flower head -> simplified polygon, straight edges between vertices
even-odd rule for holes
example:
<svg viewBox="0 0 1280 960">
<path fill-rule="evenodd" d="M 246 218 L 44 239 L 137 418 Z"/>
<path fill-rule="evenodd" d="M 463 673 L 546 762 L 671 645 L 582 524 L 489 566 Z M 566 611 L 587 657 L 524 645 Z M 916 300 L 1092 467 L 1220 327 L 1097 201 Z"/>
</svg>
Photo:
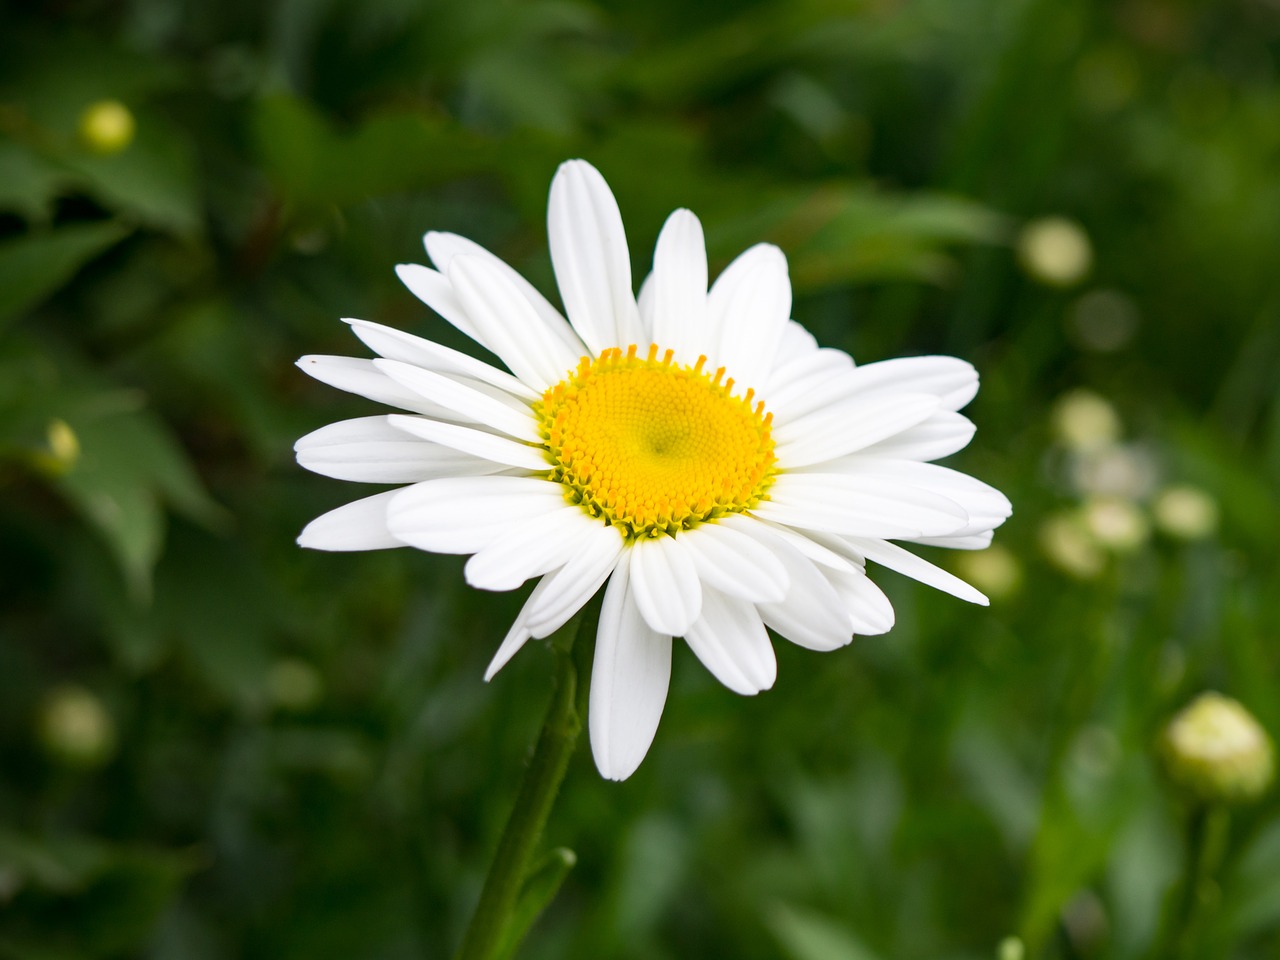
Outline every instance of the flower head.
<svg viewBox="0 0 1280 960">
<path fill-rule="evenodd" d="M 830 650 L 893 626 L 893 609 L 864 569 L 869 559 L 972 602 L 986 603 L 982 593 L 890 540 L 979 550 L 1011 512 L 1000 492 L 961 473 L 927 462 L 964 448 L 975 428 L 959 411 L 977 392 L 977 375 L 969 364 L 949 357 L 919 357 L 858 366 L 843 352 L 823 348 L 790 317 L 791 293 L 785 257 L 766 243 L 746 250 L 709 286 L 702 225 L 687 209 L 673 212 L 660 234 L 652 273 L 636 298 L 618 204 L 600 174 L 583 160 L 563 163 L 552 184 L 548 211 L 551 254 L 565 316 L 499 258 L 458 235 L 427 233 L 425 247 L 435 268 L 402 264 L 397 271 L 410 290 L 440 315 L 498 357 L 506 369 L 372 322 L 347 321 L 378 359 L 304 356 L 300 368 L 324 382 L 405 411 L 331 424 L 297 441 L 300 464 L 329 477 L 406 485 L 338 508 L 308 524 L 299 543 L 326 551 L 406 547 L 469 555 L 465 578 L 478 589 L 507 590 L 538 580 L 487 671 L 490 677 L 530 639 L 551 635 L 604 586 L 589 700 L 589 729 L 594 758 L 603 776 L 622 780 L 635 770 L 652 742 L 668 691 L 672 638 L 682 638 L 722 684 L 750 695 L 773 686 L 777 666 L 767 628 L 807 649 Z"/>
</svg>

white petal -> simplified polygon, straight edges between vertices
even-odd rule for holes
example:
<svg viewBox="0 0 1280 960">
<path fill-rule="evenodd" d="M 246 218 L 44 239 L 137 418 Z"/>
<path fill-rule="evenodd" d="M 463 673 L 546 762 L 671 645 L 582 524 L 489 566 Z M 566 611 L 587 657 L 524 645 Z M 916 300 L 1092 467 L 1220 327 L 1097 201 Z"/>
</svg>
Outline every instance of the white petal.
<svg viewBox="0 0 1280 960">
<path fill-rule="evenodd" d="M 545 582 L 545 578 L 535 586 L 486 669 L 484 679 L 487 683 L 517 653 L 532 636 L 527 627 L 527 615 L 530 608 L 538 601 Z"/>
<path fill-rule="evenodd" d="M 652 341 L 663 349 L 672 348 L 678 361 L 694 364 L 699 355 L 710 352 L 706 329 L 708 266 L 703 229 L 696 216 L 688 210 L 679 209 L 669 216 L 659 236 L 655 252 L 653 274 Z"/>
<path fill-rule="evenodd" d="M 878 539 L 860 538 L 848 538 L 849 545 L 865 558 L 904 575 L 964 600 L 985 606 L 990 603 L 986 596 L 959 578 L 899 546 Z"/>
<path fill-rule="evenodd" d="M 640 320 L 643 332 L 642 339 L 651 342 L 655 342 L 653 333 L 655 306 L 655 291 L 654 276 L 652 271 L 641 284 L 637 299 Z"/>
<path fill-rule="evenodd" d="M 606 348 L 623 347 L 633 343 L 644 350 L 642 331 L 632 288 L 631 267 L 625 234 L 617 203 L 605 180 L 593 166 L 580 159 L 562 163 L 552 183 L 548 208 L 548 232 L 553 267 L 569 321 L 595 357 Z"/>
<path fill-rule="evenodd" d="M 546 587 L 538 601 L 530 606 L 527 626 L 534 637 L 545 637 L 561 627 L 593 596 L 616 566 L 624 550 L 624 540 L 617 527 L 600 525 L 579 544 L 579 549 L 561 569 L 544 577 L 540 584 Z"/>
<path fill-rule="evenodd" d="M 479 332 L 459 300 L 450 281 L 441 273 L 419 264 L 398 264 L 395 268 L 398 277 L 414 295 L 454 327 L 482 346 L 492 349 Z"/>
<path fill-rule="evenodd" d="M 850 378 L 857 381 L 857 390 L 862 395 L 878 394 L 886 391 L 930 394 L 939 397 L 943 409 L 956 411 L 968 404 L 978 392 L 979 383 L 977 371 L 968 362 L 949 356 L 924 356 L 893 359 L 865 364 L 856 368 L 856 373 Z"/>
<path fill-rule="evenodd" d="M 841 467 L 854 476 L 941 495 L 960 505 L 969 516 L 968 523 L 962 528 L 946 532 L 923 532 L 927 536 L 952 536 L 974 534 L 989 530 L 1002 524 L 1011 514 L 1012 507 L 1007 497 L 995 488 L 971 476 L 940 465 L 906 460 L 892 460 L 866 456 L 861 458 L 851 457 L 841 462 Z"/>
<path fill-rule="evenodd" d="M 902 538 L 923 545 L 944 547 L 949 549 L 976 550 L 986 549 L 992 543 L 993 535 L 991 529 L 975 535 Z"/>
<path fill-rule="evenodd" d="M 769 490 L 768 498 L 753 508 L 752 513 L 769 520 L 791 526 L 846 535 L 901 539 L 913 537 L 950 535 L 966 527 L 970 518 L 962 507 L 946 496 L 907 485 L 859 475 L 793 473 L 780 475 Z"/>
<path fill-rule="evenodd" d="M 446 410 L 448 419 L 467 419 L 489 426 L 519 440 L 531 443 L 540 443 L 536 419 L 530 409 L 517 410 L 481 389 L 475 384 L 469 384 L 448 376 L 398 361 L 381 359 L 372 361 L 376 368 L 398 383 Z"/>
<path fill-rule="evenodd" d="M 390 533 L 387 521 L 388 509 L 391 502 L 401 491 L 393 490 L 352 502 L 321 515 L 306 526 L 298 538 L 299 545 L 307 548 L 329 551 L 359 551 L 383 549 L 405 546 L 403 542 Z"/>
<path fill-rule="evenodd" d="M 527 580 L 562 567 L 575 555 L 580 545 L 601 522 L 588 516 L 579 506 L 566 505 L 558 510 L 513 523 L 485 547 L 471 557 L 465 567 L 466 581 L 474 588 L 505 592 L 517 588 Z"/>
<path fill-rule="evenodd" d="M 844 602 L 852 631 L 856 635 L 879 635 L 887 632 L 894 626 L 895 616 L 891 603 L 877 585 L 872 582 L 862 570 L 842 571 L 828 569 L 822 571 Z"/>
<path fill-rule="evenodd" d="M 976 429 L 974 424 L 962 414 L 945 410 L 939 410 L 920 423 L 894 436 L 870 445 L 852 456 L 874 456 L 896 459 L 928 461 L 948 456 L 964 448 L 973 437 Z"/>
<path fill-rule="evenodd" d="M 775 369 L 791 362 L 819 349 L 816 338 L 801 325 L 793 320 L 789 320 L 785 326 L 779 347 L 775 365 Z"/>
<path fill-rule="evenodd" d="M 479 380 L 527 400 L 537 400 L 541 395 L 509 373 L 468 355 L 436 343 L 387 326 L 357 319 L 346 319 L 357 336 L 369 347 L 384 358 L 401 361 L 437 372 Z"/>
<path fill-rule="evenodd" d="M 530 283 L 514 268 L 479 244 L 459 235 L 432 231 L 424 235 L 424 245 L 429 256 L 440 272 L 447 275 L 450 261 L 457 255 L 477 257 L 485 260 L 498 271 L 519 290 L 542 319 L 545 327 L 572 352 L 579 356 L 585 354 L 585 347 L 558 310 Z"/>
<path fill-rule="evenodd" d="M 752 387 L 758 393 L 764 388 L 776 359 L 777 350 L 790 316 L 791 289 L 785 257 L 779 249 L 769 244 L 757 244 L 738 256 L 717 279 L 709 292 L 707 310 L 710 342 L 715 346 L 710 367 L 722 365 L 737 384 L 739 394 Z"/>
<path fill-rule="evenodd" d="M 391 426 L 403 435 L 407 433 L 496 464 L 501 468 L 512 467 L 538 472 L 548 472 L 550 466 L 542 449 L 474 428 L 423 418 L 392 414 L 388 419 Z"/>
<path fill-rule="evenodd" d="M 487 476 L 472 478 L 450 478 L 425 481 L 397 492 L 388 512 L 387 527 L 402 541 L 418 548 L 435 552 L 464 554 L 475 553 L 502 536 L 511 524 L 564 508 L 563 488 L 558 484 L 531 477 Z"/>
<path fill-rule="evenodd" d="M 446 408 L 427 399 L 390 378 L 375 366 L 376 361 L 359 358 L 332 356 L 309 355 L 298 359 L 297 366 L 306 374 L 330 386 L 391 406 L 432 416 L 456 419 L 457 415 Z"/>
<path fill-rule="evenodd" d="M 749 514 L 740 514 L 722 519 L 721 523 L 733 523 L 739 529 L 750 524 L 760 524 L 771 530 L 789 543 L 808 559 L 819 566 L 842 570 L 861 568 L 863 564 L 860 558 L 853 558 L 847 549 L 836 549 L 841 539 L 834 535 L 812 530 L 800 530 Z"/>
<path fill-rule="evenodd" d="M 681 637 L 698 616 L 701 608 L 701 584 L 692 554 L 685 544 L 683 534 L 675 537 L 663 535 L 653 538 L 641 538 L 632 545 L 630 571 L 632 591 L 636 605 L 646 621 L 655 631 Z"/>
<path fill-rule="evenodd" d="M 754 602 L 779 602 L 785 598 L 788 582 L 785 568 L 770 551 L 757 541 L 734 527 L 732 519 L 727 517 L 723 521 L 704 524 L 684 534 L 685 543 L 693 559 L 698 576 L 704 585 L 713 587 L 731 596 Z"/>
<path fill-rule="evenodd" d="M 490 474 L 506 469 L 502 463 L 493 463 L 456 450 L 417 440 L 391 425 L 392 418 L 423 422 L 435 422 L 397 415 L 359 418 L 329 424 L 299 439 L 294 446 L 298 463 L 306 469 L 327 476 L 350 481 L 378 483 L 410 483 L 439 477 Z"/>
<path fill-rule="evenodd" d="M 895 395 L 845 399 L 795 420 L 782 421 L 775 426 L 776 454 L 781 464 L 789 468 L 819 463 L 846 455 L 894 435 L 923 421 L 938 409 L 939 400 L 935 397 L 918 394 Z"/>
<path fill-rule="evenodd" d="M 653 631 L 639 613 L 631 594 L 627 557 L 635 552 L 627 550 L 606 587 L 596 642 L 589 700 L 588 724 L 593 756 L 601 775 L 610 780 L 624 780 L 638 767 L 652 743 L 665 702 L 670 680 L 671 637 Z"/>
<path fill-rule="evenodd" d="M 723 685 L 740 694 L 753 695 L 772 686 L 776 678 L 777 667 L 775 654 L 760 615 L 750 603 L 729 597 L 712 588 L 704 586 L 703 611 L 686 635 L 686 642 L 704 665 Z"/>
<path fill-rule="evenodd" d="M 780 420 L 793 419 L 815 408 L 809 400 L 815 390 L 829 391 L 831 384 L 843 383 L 843 377 L 855 368 L 852 359 L 842 351 L 831 349 L 818 349 L 776 366 L 769 377 L 765 394 L 767 408 Z"/>
<path fill-rule="evenodd" d="M 789 584 L 787 599 L 779 603 L 760 604 L 757 608 L 766 624 L 790 641 L 806 648 L 821 651 L 836 649 L 849 643 L 852 637 L 844 602 L 818 568 L 795 547 L 763 524 L 744 524 L 739 527 L 766 546 L 783 564 L 787 571 Z"/>
<path fill-rule="evenodd" d="M 522 382 L 540 391 L 563 379 L 583 354 L 567 346 L 555 335 L 517 287 L 487 259 L 470 256 L 456 256 L 450 261 L 448 277 L 473 323 L 491 348 Z"/>
</svg>

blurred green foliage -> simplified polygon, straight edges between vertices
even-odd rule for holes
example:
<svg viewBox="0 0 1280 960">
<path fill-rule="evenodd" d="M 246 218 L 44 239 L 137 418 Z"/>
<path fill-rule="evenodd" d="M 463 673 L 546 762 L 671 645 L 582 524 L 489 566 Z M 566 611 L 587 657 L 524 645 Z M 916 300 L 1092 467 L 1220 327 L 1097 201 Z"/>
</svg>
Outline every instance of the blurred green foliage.
<svg viewBox="0 0 1280 960">
<path fill-rule="evenodd" d="M 883 573 L 899 615 L 895 631 L 822 656 L 781 645 L 778 688 L 752 701 L 729 694 L 682 652 L 656 747 L 630 782 L 608 785 L 578 756 L 546 840 L 575 849 L 579 862 L 524 952 L 527 957 L 982 958 L 1016 934 L 1031 957 L 1149 958 L 1184 858 L 1186 811 L 1155 772 L 1153 743 L 1163 720 L 1202 688 L 1229 692 L 1280 733 L 1280 390 L 1280 9 L 1264 0 L 757 0 L 751 4 L 354 0 L 200 4 L 171 0 L 66 0 L 7 8 L 0 37 L 0 896 L 0 956 L 13 958 L 448 957 L 466 921 L 549 690 L 550 656 L 533 646 L 486 686 L 479 678 L 521 598 L 468 592 L 456 558 L 417 554 L 313 555 L 294 546 L 299 528 L 355 491 L 297 469 L 289 447 L 305 431 L 371 407 L 308 381 L 290 365 L 299 353 L 359 353 L 338 317 L 363 316 L 459 345 L 459 337 L 396 284 L 391 265 L 420 259 L 423 230 L 452 229 L 489 245 L 550 291 L 542 212 L 550 176 L 562 158 L 590 158 L 616 189 L 641 271 L 666 212 L 684 204 L 701 214 L 716 265 L 761 238 L 785 247 L 797 289 L 795 317 L 859 359 L 950 351 L 980 366 L 979 437 L 956 463 L 1009 492 L 1016 506 L 994 563 L 950 555 L 942 561 L 988 585 L 996 602 L 980 610 Z M 1236 813 L 1199 955 L 1264 959 L 1280 952 L 1280 805 L 1274 796 Z M 1024 221 L 1048 214 L 1082 224 L 1093 252 L 1087 275 L 1047 287 L 1020 266 L 1010 245 Z M 1054 398 L 1085 384 L 1117 409 L 1124 433 L 1091 450 L 1070 449 L 1052 432 Z M 1194 484 L 1218 504 L 1218 523 L 1190 540 L 1152 510 L 1168 484 Z M 85 115 L 106 100 L 124 104 L 136 125 L 113 143 Z"/>
</svg>

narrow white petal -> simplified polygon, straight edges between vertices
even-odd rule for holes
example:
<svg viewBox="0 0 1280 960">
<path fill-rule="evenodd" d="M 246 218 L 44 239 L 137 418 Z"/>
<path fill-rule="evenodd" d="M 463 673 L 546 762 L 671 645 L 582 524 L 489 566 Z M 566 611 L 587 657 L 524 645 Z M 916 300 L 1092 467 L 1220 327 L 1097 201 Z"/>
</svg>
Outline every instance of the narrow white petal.
<svg viewBox="0 0 1280 960">
<path fill-rule="evenodd" d="M 975 604 L 988 605 L 989 601 L 986 596 L 959 578 L 899 546 L 878 539 L 862 538 L 847 538 L 849 545 L 865 558 L 918 581 Z"/>
<path fill-rule="evenodd" d="M 632 598 L 627 556 L 633 552 L 628 550 L 611 577 L 605 593 L 596 641 L 589 699 L 588 725 L 593 755 L 601 775 L 610 780 L 625 780 L 640 764 L 652 743 L 665 703 L 670 680 L 671 637 L 653 631 L 640 614 Z"/>
<path fill-rule="evenodd" d="M 769 498 L 752 509 L 753 513 L 768 520 L 802 528 L 848 535 L 901 539 L 911 537 L 952 535 L 969 524 L 969 516 L 961 506 L 947 496 L 907 485 L 859 475 L 791 473 L 779 476 L 768 494 Z"/>
<path fill-rule="evenodd" d="M 686 545 L 684 535 L 674 537 L 663 535 L 655 538 L 645 538 L 635 541 L 631 549 L 631 581 L 634 600 L 645 620 L 655 631 L 681 637 L 699 615 L 702 601 L 701 586 L 693 555 Z"/>
<path fill-rule="evenodd" d="M 788 364 L 819 349 L 816 338 L 800 324 L 790 319 L 785 326 L 775 362 L 775 369 Z"/>
<path fill-rule="evenodd" d="M 815 408 L 811 405 L 810 398 L 814 391 L 829 392 L 831 384 L 841 384 L 845 375 L 855 369 L 852 359 L 842 351 L 831 349 L 817 349 L 775 367 L 768 380 L 765 393 L 767 409 L 779 420 L 793 419 Z"/>
<path fill-rule="evenodd" d="M 962 414 L 945 410 L 939 410 L 920 423 L 894 436 L 870 445 L 852 456 L 876 456 L 894 459 L 925 461 L 940 459 L 957 452 L 967 446 L 976 431 L 975 424 Z"/>
<path fill-rule="evenodd" d="M 632 286 L 630 258 L 618 204 L 604 179 L 596 169 L 581 159 L 562 163 L 552 183 L 548 208 L 548 232 L 553 267 L 568 319 L 593 356 L 608 348 L 637 344 L 643 351 L 642 332 Z"/>
<path fill-rule="evenodd" d="M 704 234 L 700 222 L 692 212 L 681 208 L 669 216 L 659 236 L 655 252 L 653 274 L 652 341 L 661 347 L 673 349 L 677 360 L 693 364 L 700 354 L 711 352 L 707 337 L 707 293 L 708 271 Z"/>
<path fill-rule="evenodd" d="M 903 538 L 911 542 L 929 546 L 937 546 L 950 549 L 971 550 L 982 550 L 990 546 L 994 533 L 990 530 L 978 534 L 958 536 L 950 536 Z"/>
<path fill-rule="evenodd" d="M 703 612 L 685 636 L 686 642 L 704 665 L 727 688 L 744 695 L 752 695 L 772 687 L 777 675 L 776 657 L 761 617 L 752 604 L 727 596 L 712 588 L 704 586 Z"/>
<path fill-rule="evenodd" d="M 617 527 L 600 525 L 579 544 L 579 549 L 564 566 L 539 582 L 546 588 L 537 602 L 530 606 L 527 626 L 534 637 L 545 637 L 561 627 L 594 595 L 616 566 L 624 551 L 624 540 Z"/>
<path fill-rule="evenodd" d="M 465 383 L 446 375 L 394 360 L 379 359 L 372 361 L 375 367 L 402 386 L 448 411 L 448 419 L 467 419 L 489 426 L 519 440 L 531 443 L 540 443 L 536 419 L 530 409 L 517 410 L 473 385 Z"/>
<path fill-rule="evenodd" d="M 525 644 L 532 636 L 527 627 L 527 613 L 539 598 L 540 591 L 545 582 L 545 578 L 537 584 L 522 608 L 486 669 L 484 676 L 486 682 L 490 681 L 496 674 Z"/>
<path fill-rule="evenodd" d="M 459 255 L 478 257 L 485 260 L 498 271 L 519 290 L 542 319 L 547 329 L 571 351 L 580 356 L 585 353 L 585 347 L 558 310 L 527 280 L 514 268 L 479 244 L 456 234 L 432 231 L 424 235 L 424 245 L 429 256 L 440 272 L 448 275 L 450 260 Z"/>
<path fill-rule="evenodd" d="M 556 336 L 518 288 L 487 259 L 471 256 L 456 256 L 450 261 L 448 277 L 473 323 L 493 350 L 520 380 L 538 391 L 560 381 L 577 363 L 583 353 L 569 347 Z"/>
<path fill-rule="evenodd" d="M 785 598 L 788 585 L 786 570 L 773 554 L 756 540 L 735 528 L 733 518 L 727 516 L 722 521 L 704 524 L 686 533 L 684 539 L 702 583 L 735 597 L 754 602 L 779 602 Z"/>
<path fill-rule="evenodd" d="M 887 632 L 894 626 L 895 616 L 891 603 L 880 588 L 869 579 L 864 570 L 840 571 L 827 569 L 822 572 L 843 600 L 852 631 L 856 635 L 879 635 Z"/>
<path fill-rule="evenodd" d="M 939 397 L 942 409 L 957 411 L 969 403 L 978 391 L 979 381 L 977 372 L 969 362 L 948 356 L 924 356 L 892 359 L 865 364 L 856 368 L 856 373 L 851 377 L 861 395 L 871 395 L 887 391 L 930 394 Z"/>
<path fill-rule="evenodd" d="M 842 570 L 862 567 L 862 561 L 849 556 L 848 551 L 836 549 L 839 538 L 834 535 L 812 530 L 802 530 L 767 520 L 751 514 L 738 514 L 723 519 L 721 523 L 731 523 L 740 529 L 752 524 L 764 525 L 789 543 L 808 559 L 819 566 Z"/>
<path fill-rule="evenodd" d="M 724 365 L 729 376 L 735 379 L 740 393 L 751 387 L 760 392 L 765 386 L 790 315 L 792 295 L 785 257 L 778 248 L 768 244 L 757 244 L 738 256 L 717 279 L 709 292 L 707 307 L 709 342 L 715 347 L 711 366 Z"/>
<path fill-rule="evenodd" d="M 782 562 L 787 572 L 789 584 L 787 599 L 778 603 L 759 604 L 757 608 L 766 624 L 788 640 L 805 648 L 822 651 L 835 649 L 850 643 L 852 636 L 844 602 L 816 565 L 786 540 L 765 524 L 742 524 L 739 528 L 761 542 Z"/>
<path fill-rule="evenodd" d="M 443 553 L 469 554 L 477 552 L 501 536 L 513 524 L 564 508 L 561 485 L 531 477 L 487 476 L 471 478 L 450 478 L 426 481 L 396 492 L 387 515 L 387 527 L 401 540 L 420 549 Z"/>
<path fill-rule="evenodd" d="M 938 409 L 939 402 L 936 397 L 917 394 L 901 394 L 887 396 L 857 397 L 838 402 L 797 419 L 780 422 L 775 428 L 776 452 L 780 463 L 789 468 L 819 463 L 849 454 L 908 429 L 923 421 Z"/>
<path fill-rule="evenodd" d="M 504 464 L 490 462 L 460 451 L 415 439 L 392 425 L 391 421 L 396 418 L 418 422 L 434 422 L 406 416 L 393 415 L 359 418 L 329 424 L 299 439 L 294 446 L 298 463 L 308 470 L 337 479 L 376 483 L 409 483 L 441 477 L 495 473 L 505 469 Z"/>
<path fill-rule="evenodd" d="M 852 475 L 890 485 L 899 485 L 943 496 L 960 505 L 968 515 L 968 523 L 962 528 L 946 532 L 923 532 L 927 536 L 951 536 L 975 534 L 998 527 L 1011 515 L 1012 507 L 1007 497 L 995 488 L 969 475 L 940 465 L 907 460 L 894 460 L 867 456 L 860 458 L 850 457 L 840 465 Z"/>
<path fill-rule="evenodd" d="M 423 265 L 406 263 L 395 266 L 396 274 L 410 292 L 458 330 L 481 345 L 492 351 L 492 347 L 484 339 L 467 313 L 446 276 Z"/>
<path fill-rule="evenodd" d="M 537 400 L 540 394 L 509 373 L 459 351 L 387 326 L 357 319 L 347 319 L 356 335 L 375 352 L 387 359 L 397 360 L 437 372 L 465 377 L 487 383 L 526 400 Z"/>
<path fill-rule="evenodd" d="M 651 272 L 641 284 L 637 299 L 639 313 L 642 330 L 642 340 L 652 343 L 656 342 L 654 338 L 655 292 L 654 274 Z"/>
<path fill-rule="evenodd" d="M 512 467 L 538 472 L 548 472 L 550 466 L 542 449 L 475 428 L 423 418 L 403 415 L 391 415 L 388 419 L 391 427 L 401 433 L 402 438 L 406 433 L 496 464 L 503 468 Z"/>
<path fill-rule="evenodd" d="M 299 359 L 296 364 L 303 372 L 323 383 L 386 405 L 427 415 L 454 419 L 458 416 L 448 409 L 427 399 L 392 379 L 375 366 L 376 361 L 361 358 L 309 355 Z"/>
<path fill-rule="evenodd" d="M 565 505 L 556 510 L 513 523 L 485 547 L 471 557 L 464 568 L 467 584 L 480 589 L 503 591 L 515 589 L 529 579 L 561 568 L 575 555 L 580 545 L 601 522 L 590 517 L 579 506 Z"/>
<path fill-rule="evenodd" d="M 321 515 L 306 526 L 298 538 L 299 545 L 308 548 L 327 551 L 362 551 L 401 547 L 406 544 L 390 533 L 387 520 L 389 504 L 400 491 L 392 490 L 352 502 Z"/>
</svg>

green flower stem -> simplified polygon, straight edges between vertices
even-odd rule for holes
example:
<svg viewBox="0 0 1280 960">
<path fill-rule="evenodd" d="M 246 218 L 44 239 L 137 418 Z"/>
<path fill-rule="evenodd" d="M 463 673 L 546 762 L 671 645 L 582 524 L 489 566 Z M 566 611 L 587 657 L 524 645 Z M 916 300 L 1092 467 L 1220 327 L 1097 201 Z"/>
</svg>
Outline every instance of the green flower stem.
<svg viewBox="0 0 1280 960">
<path fill-rule="evenodd" d="M 523 930 L 508 930 L 530 873 L 530 862 L 552 808 L 581 729 L 581 708 L 587 683 L 583 651 L 588 645 L 577 642 L 578 634 L 594 633 L 599 609 L 593 604 L 574 630 L 565 631 L 566 640 L 553 644 L 557 661 L 555 684 L 546 718 L 481 893 L 477 907 L 455 960 L 489 960 L 513 954 Z M 533 918 L 523 915 L 519 924 L 526 930 Z"/>
<path fill-rule="evenodd" d="M 1153 960 L 1157 957 L 1187 958 L 1195 955 L 1200 932 L 1216 900 L 1215 876 L 1225 853 L 1229 831 L 1229 811 L 1220 804 L 1201 802 L 1190 813 L 1187 829 L 1187 855 L 1185 871 L 1174 896 L 1164 935 L 1158 941 Z"/>
</svg>

